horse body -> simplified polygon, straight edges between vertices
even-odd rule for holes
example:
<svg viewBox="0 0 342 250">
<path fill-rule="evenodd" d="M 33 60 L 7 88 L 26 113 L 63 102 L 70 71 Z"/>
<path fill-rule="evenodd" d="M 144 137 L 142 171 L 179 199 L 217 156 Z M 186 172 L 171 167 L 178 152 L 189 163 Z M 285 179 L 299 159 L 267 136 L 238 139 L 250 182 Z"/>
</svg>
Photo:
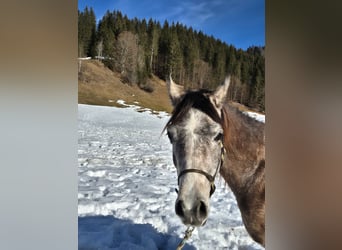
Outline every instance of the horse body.
<svg viewBox="0 0 342 250">
<path fill-rule="evenodd" d="M 235 195 L 242 217 L 245 226 L 248 232 L 254 240 L 263 245 L 265 244 L 264 240 L 265 226 L 265 158 L 264 135 L 264 123 L 259 122 L 243 114 L 235 108 L 228 105 L 223 107 L 224 119 L 224 134 L 224 146 L 227 153 L 224 161 L 224 165 L 221 169 L 220 173 Z"/>
<path fill-rule="evenodd" d="M 264 246 L 265 216 L 265 172 L 264 124 L 257 121 L 243 114 L 235 108 L 224 102 L 229 85 L 229 78 L 213 92 L 204 90 L 185 92 L 180 85 L 175 84 L 170 77 L 168 84 L 169 95 L 174 106 L 174 111 L 166 127 L 173 149 L 173 160 L 178 172 L 179 191 L 175 206 L 176 213 L 186 225 L 201 226 L 205 224 L 210 210 L 210 196 L 212 192 L 214 178 L 219 167 L 220 173 L 235 195 L 245 227 L 252 238 Z M 222 163 L 222 148 L 223 146 L 226 152 Z"/>
</svg>

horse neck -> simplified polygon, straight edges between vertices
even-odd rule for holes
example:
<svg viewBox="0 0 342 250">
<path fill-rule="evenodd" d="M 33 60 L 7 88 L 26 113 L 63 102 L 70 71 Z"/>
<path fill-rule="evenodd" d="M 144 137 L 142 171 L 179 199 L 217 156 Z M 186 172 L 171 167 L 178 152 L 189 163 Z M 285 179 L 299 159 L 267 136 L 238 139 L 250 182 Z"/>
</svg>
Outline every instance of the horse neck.
<svg viewBox="0 0 342 250">
<path fill-rule="evenodd" d="M 235 194 L 247 187 L 250 182 L 252 177 L 256 172 L 265 156 L 264 147 L 264 124 L 256 121 L 251 118 L 247 117 L 235 108 L 228 105 L 223 108 L 224 145 L 226 152 L 225 163 L 221 170 L 221 174 Z"/>
</svg>

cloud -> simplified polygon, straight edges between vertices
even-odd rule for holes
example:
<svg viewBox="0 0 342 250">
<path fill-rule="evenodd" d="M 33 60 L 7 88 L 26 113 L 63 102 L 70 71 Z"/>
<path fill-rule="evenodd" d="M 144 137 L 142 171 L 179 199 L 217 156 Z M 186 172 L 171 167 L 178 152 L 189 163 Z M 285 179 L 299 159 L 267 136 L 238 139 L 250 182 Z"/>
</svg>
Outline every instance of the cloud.
<svg viewBox="0 0 342 250">
<path fill-rule="evenodd" d="M 202 23 L 215 16 L 215 10 L 218 4 L 222 3 L 222 0 L 210 1 L 202 1 L 186 0 L 181 1 L 176 1 L 165 10 L 163 12 L 160 16 L 161 20 L 163 18 L 177 22 L 177 21 L 188 25 L 192 24 L 192 26 L 201 26 Z"/>
</svg>

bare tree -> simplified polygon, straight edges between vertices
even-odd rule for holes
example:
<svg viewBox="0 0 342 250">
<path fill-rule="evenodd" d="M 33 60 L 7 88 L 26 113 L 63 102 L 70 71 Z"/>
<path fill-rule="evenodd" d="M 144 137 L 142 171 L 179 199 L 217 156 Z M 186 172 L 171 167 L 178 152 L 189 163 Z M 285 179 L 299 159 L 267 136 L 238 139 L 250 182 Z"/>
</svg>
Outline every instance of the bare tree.
<svg viewBox="0 0 342 250">
<path fill-rule="evenodd" d="M 150 53 L 151 54 L 150 57 L 150 68 L 153 72 L 154 68 L 154 59 L 156 56 L 158 52 L 158 41 L 159 37 L 157 31 L 155 30 L 153 30 L 151 45 L 150 50 L 151 50 Z"/>
<path fill-rule="evenodd" d="M 103 58 L 102 51 L 103 53 L 103 40 L 101 39 L 99 43 L 98 43 L 96 48 L 97 52 L 97 55 L 98 59 Z"/>
<path fill-rule="evenodd" d="M 207 87 L 203 85 L 208 82 L 210 75 L 210 67 L 208 63 L 200 59 L 197 59 L 194 64 L 193 77 L 193 82 L 197 82 L 198 84 L 198 86 L 196 87 L 202 88 Z"/>
<path fill-rule="evenodd" d="M 121 33 L 116 41 L 114 52 L 114 56 L 115 68 L 121 73 L 122 77 L 130 83 L 137 83 L 138 77 L 138 71 L 143 65 L 144 60 L 143 59 L 143 50 L 139 47 L 138 40 L 138 36 L 128 31 L 126 31 Z"/>
</svg>

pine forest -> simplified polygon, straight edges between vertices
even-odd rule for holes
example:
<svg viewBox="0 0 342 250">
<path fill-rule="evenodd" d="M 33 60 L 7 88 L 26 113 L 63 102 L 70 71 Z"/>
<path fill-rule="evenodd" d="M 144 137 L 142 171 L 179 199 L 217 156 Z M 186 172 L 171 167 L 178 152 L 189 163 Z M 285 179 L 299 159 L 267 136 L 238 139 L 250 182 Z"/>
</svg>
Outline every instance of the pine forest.
<svg viewBox="0 0 342 250">
<path fill-rule="evenodd" d="M 161 23 L 152 19 L 146 20 L 130 19 L 119 11 L 108 11 L 97 24 L 93 9 L 87 7 L 82 11 L 78 11 L 78 56 L 96 58 L 100 60 L 111 70 L 120 73 L 122 81 L 128 84 L 135 84 L 147 92 L 152 92 L 153 88 L 149 83 L 150 76 L 155 75 L 164 80 L 171 73 L 174 81 L 188 89 L 203 88 L 214 89 L 221 83 L 227 75 L 231 75 L 231 85 L 229 91 L 229 99 L 247 106 L 252 109 L 259 111 L 265 111 L 265 59 L 264 55 L 265 47 L 250 46 L 247 50 L 238 49 L 220 40 L 179 23 Z"/>
</svg>

